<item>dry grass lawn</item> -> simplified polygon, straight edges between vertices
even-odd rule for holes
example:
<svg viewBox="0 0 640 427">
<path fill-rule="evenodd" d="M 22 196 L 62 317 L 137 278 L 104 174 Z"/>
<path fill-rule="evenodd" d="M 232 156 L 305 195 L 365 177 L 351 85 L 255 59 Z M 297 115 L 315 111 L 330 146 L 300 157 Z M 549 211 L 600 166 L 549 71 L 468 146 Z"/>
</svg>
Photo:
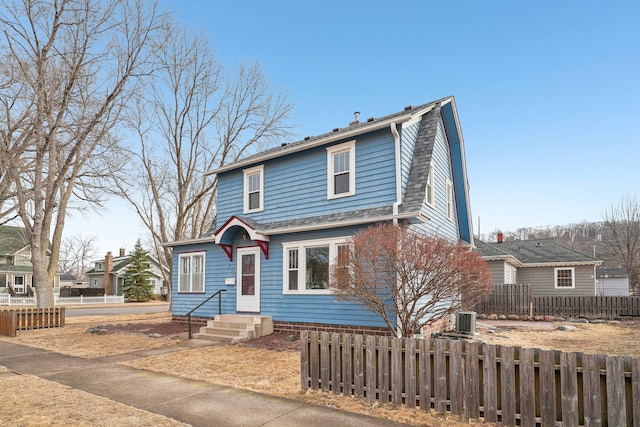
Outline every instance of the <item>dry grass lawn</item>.
<svg viewBox="0 0 640 427">
<path fill-rule="evenodd" d="M 187 349 L 133 360 L 125 364 L 134 367 L 232 387 L 241 388 L 388 419 L 417 426 L 460 426 L 470 424 L 461 422 L 457 417 L 370 403 L 356 398 L 311 391 L 301 394 L 299 367 L 299 351 L 278 351 L 251 347 L 240 344 Z M 33 403 L 22 407 L 41 407 L 35 415 L 18 411 L 13 414 L 2 412 L 0 418 L 3 424 L 18 425 L 174 425 L 171 420 L 148 413 L 30 376 L 1 376 L 0 399 L 6 402 L 6 392 L 14 399 L 34 399 Z M 110 333 L 106 335 L 92 335 L 84 333 L 89 326 L 108 323 L 165 322 L 169 319 L 167 314 L 133 315 L 106 318 L 98 317 L 68 318 L 65 328 L 20 332 L 17 338 L 0 338 L 14 342 L 87 358 L 95 358 L 175 345 L 179 341 L 169 338 L 150 338 L 143 334 L 129 333 Z M 478 340 L 495 344 L 608 354 L 618 354 L 640 357 L 640 334 L 634 322 L 619 324 L 572 324 L 579 329 L 572 331 L 559 331 L 554 328 L 542 329 L 535 322 L 525 329 L 513 329 L 504 327 L 500 329 L 479 328 Z M 72 402 L 95 397 L 96 403 L 91 405 L 104 411 L 74 413 Z M 475 425 L 484 423 L 478 421 L 470 421 Z"/>
<path fill-rule="evenodd" d="M 594 354 L 621 355 L 640 358 L 640 323 L 634 321 L 599 324 L 559 323 L 573 326 L 578 329 L 571 331 L 562 331 L 557 329 L 558 324 L 554 324 L 552 328 L 540 327 L 541 323 L 531 322 L 527 328 L 498 327 L 492 334 L 491 329 L 481 327 L 477 328 L 480 334 L 477 338 L 482 341 L 492 344 L 545 349 L 558 349 L 569 352 L 580 352 Z"/>
<path fill-rule="evenodd" d="M 160 415 L 154 414 L 78 390 L 74 390 L 66 386 L 29 375 L 18 375 L 11 373 L 4 367 L 0 367 L 0 400 L 2 404 L 0 411 L 0 421 L 2 425 L 17 426 L 86 426 L 111 427 L 115 425 L 136 427 L 141 426 L 175 427 L 186 425 L 177 421 Z"/>
</svg>

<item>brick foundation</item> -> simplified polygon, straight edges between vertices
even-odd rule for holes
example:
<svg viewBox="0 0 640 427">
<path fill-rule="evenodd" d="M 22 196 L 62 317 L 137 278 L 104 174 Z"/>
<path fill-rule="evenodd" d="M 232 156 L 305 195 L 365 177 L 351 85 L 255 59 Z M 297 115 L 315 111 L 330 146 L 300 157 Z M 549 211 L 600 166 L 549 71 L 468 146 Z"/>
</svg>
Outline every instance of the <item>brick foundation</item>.
<svg viewBox="0 0 640 427">
<path fill-rule="evenodd" d="M 450 318 L 451 317 L 447 316 L 436 321 L 423 326 L 422 331 L 424 337 L 428 337 L 435 333 L 440 333 L 449 330 L 451 326 Z"/>
<path fill-rule="evenodd" d="M 212 320 L 213 318 L 212 317 L 192 316 L 191 317 L 191 321 L 192 325 L 201 326 L 206 326 L 208 320 Z M 174 315 L 172 316 L 172 320 L 173 322 L 182 323 L 188 323 L 188 320 L 186 316 L 178 315 Z"/>
<path fill-rule="evenodd" d="M 388 336 L 392 335 L 387 328 L 379 327 L 357 326 L 348 326 L 316 323 L 298 322 L 292 322 L 274 321 L 273 324 L 274 328 L 274 332 L 293 332 L 298 333 L 305 330 L 310 330 L 322 332 L 331 332 L 355 334 L 377 335 L 384 336 Z"/>
</svg>

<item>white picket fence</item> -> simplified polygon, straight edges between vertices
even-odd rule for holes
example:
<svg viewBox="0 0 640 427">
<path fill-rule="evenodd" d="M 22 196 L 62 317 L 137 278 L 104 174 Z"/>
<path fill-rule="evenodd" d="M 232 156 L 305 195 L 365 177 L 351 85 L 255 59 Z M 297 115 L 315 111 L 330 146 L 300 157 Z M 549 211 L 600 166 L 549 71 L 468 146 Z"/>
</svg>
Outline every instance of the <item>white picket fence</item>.
<svg viewBox="0 0 640 427">
<path fill-rule="evenodd" d="M 103 296 L 87 297 L 83 296 L 75 297 L 59 297 L 58 295 L 54 295 L 54 302 L 56 306 L 75 305 L 106 304 L 119 304 L 124 303 L 124 296 Z M 0 294 L 0 306 L 33 306 L 37 305 L 36 297 L 13 297 L 8 294 Z"/>
</svg>

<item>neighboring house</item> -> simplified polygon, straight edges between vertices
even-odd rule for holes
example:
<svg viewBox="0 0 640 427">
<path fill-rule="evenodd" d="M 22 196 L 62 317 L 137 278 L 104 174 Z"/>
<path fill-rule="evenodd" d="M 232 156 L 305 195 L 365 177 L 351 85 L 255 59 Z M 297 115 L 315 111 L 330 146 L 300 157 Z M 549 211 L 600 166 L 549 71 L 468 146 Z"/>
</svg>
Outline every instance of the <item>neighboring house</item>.
<svg viewBox="0 0 640 427">
<path fill-rule="evenodd" d="M 596 289 L 596 295 L 601 296 L 629 296 L 629 279 L 628 274 L 625 268 L 609 268 L 605 266 L 601 266 L 596 268 L 596 276 L 597 280 Z"/>
<path fill-rule="evenodd" d="M 33 287 L 33 267 L 31 261 L 31 255 L 29 239 L 25 228 L 12 226 L 2 225 L 0 228 L 0 293 L 9 293 L 9 288 L 13 289 L 16 294 L 27 294 L 29 291 L 28 287 Z M 56 274 L 53 284 L 54 292 L 59 293 L 60 274 Z"/>
<path fill-rule="evenodd" d="M 71 287 L 76 288 L 89 287 L 87 282 L 77 278 L 73 275 L 69 273 L 63 273 L 60 277 L 60 287 Z"/>
<path fill-rule="evenodd" d="M 174 254 L 172 302 L 172 313 L 175 319 L 183 316 L 214 293 L 222 290 L 222 312 L 226 314 L 249 313 L 271 316 L 276 330 L 292 330 L 309 326 L 347 330 L 354 326 L 383 330 L 385 325 L 379 317 L 355 303 L 337 300 L 329 286 L 331 270 L 341 249 L 355 232 L 378 222 L 397 221 L 448 239 L 473 244 L 463 139 L 453 96 L 386 116 L 359 122 L 358 117 L 347 128 L 336 128 L 331 132 L 274 148 L 211 171 L 218 179 L 218 199 L 216 223 L 205 236 L 187 241 L 169 242 Z M 212 318 L 218 311 L 217 297 L 193 315 Z"/>
<path fill-rule="evenodd" d="M 86 272 L 89 282 L 89 287 L 94 288 L 105 288 L 105 295 L 123 295 L 124 276 L 126 268 L 130 262 L 131 256 L 125 254 L 125 249 L 120 248 L 119 257 L 113 257 L 112 253 L 108 252 L 104 259 L 94 261 L 94 267 Z M 148 256 L 151 275 L 151 282 L 154 288 L 153 293 L 160 295 L 166 293 L 163 289 L 166 285 L 163 275 L 163 268 L 168 274 L 168 269 L 164 267 L 153 256 Z"/>
<path fill-rule="evenodd" d="M 533 296 L 596 296 L 596 267 L 603 262 L 555 243 L 552 239 L 546 239 L 503 241 L 501 233 L 498 233 L 498 243 L 489 243 L 476 240 L 476 248 L 479 253 L 488 263 L 491 271 L 494 284 L 509 284 L 522 283 L 531 285 Z"/>
</svg>

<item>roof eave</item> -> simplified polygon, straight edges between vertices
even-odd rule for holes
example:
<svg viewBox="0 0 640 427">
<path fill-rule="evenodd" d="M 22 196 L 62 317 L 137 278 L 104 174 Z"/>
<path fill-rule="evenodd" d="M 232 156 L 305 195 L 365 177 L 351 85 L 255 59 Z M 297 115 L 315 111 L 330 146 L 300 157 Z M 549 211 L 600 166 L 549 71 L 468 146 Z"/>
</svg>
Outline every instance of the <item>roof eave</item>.
<svg viewBox="0 0 640 427">
<path fill-rule="evenodd" d="M 238 161 L 233 163 L 205 173 L 205 176 L 216 174 L 223 172 L 248 166 L 252 164 L 259 163 L 275 158 L 302 151 L 339 140 L 356 136 L 360 134 L 369 132 L 389 127 L 393 123 L 400 124 L 413 118 L 424 114 L 432 109 L 435 104 L 431 104 L 426 107 L 421 109 L 397 116 L 373 122 L 369 125 L 362 126 L 352 129 L 346 129 L 308 143 L 296 145 L 274 152 L 265 153 L 263 156 L 252 157 L 248 159 Z"/>
<path fill-rule="evenodd" d="M 359 219 L 310 225 L 291 227 L 287 227 L 265 231 L 261 231 L 265 234 L 272 235 L 287 234 L 301 232 L 321 230 L 331 228 L 336 228 L 361 225 L 363 224 L 380 222 L 393 220 L 395 219 L 400 220 L 405 219 L 416 218 L 424 222 L 424 221 L 428 220 L 418 212 L 412 212 L 396 215 L 385 215 L 373 217 L 359 218 Z"/>
</svg>

